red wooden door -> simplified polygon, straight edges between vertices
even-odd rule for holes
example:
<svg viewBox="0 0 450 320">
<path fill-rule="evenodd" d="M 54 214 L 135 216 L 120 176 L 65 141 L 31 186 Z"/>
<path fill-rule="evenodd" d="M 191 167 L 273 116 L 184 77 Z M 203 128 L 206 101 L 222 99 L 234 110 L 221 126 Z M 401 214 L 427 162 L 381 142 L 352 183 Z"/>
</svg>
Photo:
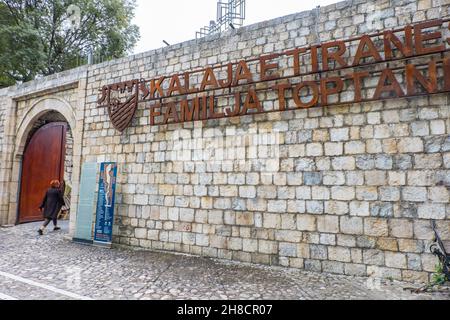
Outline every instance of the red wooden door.
<svg viewBox="0 0 450 320">
<path fill-rule="evenodd" d="M 51 180 L 57 180 L 62 181 L 64 177 L 65 140 L 67 127 L 65 123 L 51 123 L 40 128 L 32 137 L 25 150 L 22 166 L 22 170 L 19 212 L 19 223 L 39 221 L 43 219 L 43 214 L 38 210 L 47 189 L 49 188 Z"/>
</svg>

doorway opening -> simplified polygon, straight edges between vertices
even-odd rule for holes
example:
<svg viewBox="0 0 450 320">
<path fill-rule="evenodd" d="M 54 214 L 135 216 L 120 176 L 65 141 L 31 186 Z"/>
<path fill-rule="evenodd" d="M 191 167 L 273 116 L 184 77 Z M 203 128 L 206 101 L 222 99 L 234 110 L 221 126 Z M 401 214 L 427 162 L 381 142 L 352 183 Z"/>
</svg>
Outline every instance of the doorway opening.
<svg viewBox="0 0 450 320">
<path fill-rule="evenodd" d="M 50 180 L 56 180 L 64 182 L 64 197 L 66 205 L 60 214 L 60 218 L 65 219 L 69 219 L 72 170 L 73 166 L 73 139 L 71 129 L 63 115 L 55 111 L 51 111 L 46 113 L 36 120 L 27 138 L 22 160 L 20 185 L 19 192 L 19 202 L 17 222 L 22 223 L 35 222 L 43 220 L 43 216 L 39 209 L 45 194 L 50 185 Z"/>
</svg>

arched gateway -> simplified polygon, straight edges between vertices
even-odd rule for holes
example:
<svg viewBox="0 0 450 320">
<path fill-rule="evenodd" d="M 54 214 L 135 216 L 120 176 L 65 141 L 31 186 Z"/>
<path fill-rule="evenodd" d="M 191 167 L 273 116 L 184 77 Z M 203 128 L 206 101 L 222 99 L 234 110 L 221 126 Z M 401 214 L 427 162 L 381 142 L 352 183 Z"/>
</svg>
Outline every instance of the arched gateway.
<svg viewBox="0 0 450 320">
<path fill-rule="evenodd" d="M 64 101 L 50 98 L 38 101 L 27 113 L 20 124 L 17 147 L 15 157 L 19 173 L 17 223 L 24 223 L 42 220 L 42 215 L 39 211 L 39 206 L 51 180 L 66 181 L 70 186 L 71 184 L 73 141 L 71 124 L 74 119 L 70 105 Z"/>
<path fill-rule="evenodd" d="M 43 196 L 49 185 L 50 180 L 57 180 L 62 181 L 65 179 L 64 174 L 64 164 L 66 152 L 66 142 L 67 124 L 63 122 L 55 122 L 44 125 L 34 133 L 26 147 L 23 158 L 20 191 L 19 218 L 19 223 L 30 222 L 42 220 L 42 215 L 39 209 Z"/>
</svg>

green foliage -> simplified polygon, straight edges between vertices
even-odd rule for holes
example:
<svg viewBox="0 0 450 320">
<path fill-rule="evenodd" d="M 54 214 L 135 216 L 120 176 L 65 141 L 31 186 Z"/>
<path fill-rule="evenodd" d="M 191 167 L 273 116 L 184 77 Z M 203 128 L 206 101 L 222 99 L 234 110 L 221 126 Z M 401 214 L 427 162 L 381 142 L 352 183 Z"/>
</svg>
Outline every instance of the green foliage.
<svg viewBox="0 0 450 320">
<path fill-rule="evenodd" d="M 130 22 L 134 16 L 135 0 L 0 0 L 0 30 L 1 34 L 0 43 L 0 87 L 31 80 L 39 76 L 45 76 L 75 67 L 91 50 L 95 55 L 111 59 L 125 56 L 134 46 L 139 38 L 139 28 Z M 76 12 L 67 9 L 73 4 L 80 9 L 79 19 L 71 19 Z M 73 21 L 80 21 L 76 29 L 69 21 Z"/>
<path fill-rule="evenodd" d="M 432 285 L 443 285 L 447 280 L 447 278 L 443 271 L 443 267 L 441 263 L 440 262 L 437 266 L 436 264 L 436 270 L 432 277 Z"/>
</svg>

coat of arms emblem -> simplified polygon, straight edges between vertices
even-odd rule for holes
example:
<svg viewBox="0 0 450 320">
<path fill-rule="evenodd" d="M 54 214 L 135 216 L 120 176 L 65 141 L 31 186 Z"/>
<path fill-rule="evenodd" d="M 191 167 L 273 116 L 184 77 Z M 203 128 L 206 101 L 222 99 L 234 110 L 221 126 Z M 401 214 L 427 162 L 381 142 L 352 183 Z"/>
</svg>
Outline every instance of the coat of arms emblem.
<svg viewBox="0 0 450 320">
<path fill-rule="evenodd" d="M 132 80 L 111 85 L 104 86 L 101 91 L 101 96 L 97 102 L 100 105 L 107 108 L 110 119 L 113 125 L 118 131 L 123 132 L 131 123 L 136 112 L 139 100 L 139 80 Z"/>
</svg>

